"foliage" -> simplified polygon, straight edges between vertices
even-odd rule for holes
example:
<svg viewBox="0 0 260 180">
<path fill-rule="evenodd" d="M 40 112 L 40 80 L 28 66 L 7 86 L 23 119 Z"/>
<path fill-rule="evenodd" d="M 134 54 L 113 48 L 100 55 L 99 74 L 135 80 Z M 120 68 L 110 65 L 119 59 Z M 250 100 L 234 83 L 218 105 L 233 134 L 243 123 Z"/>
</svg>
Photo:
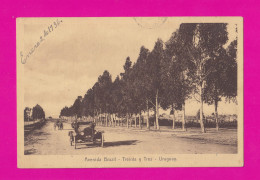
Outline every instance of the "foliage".
<svg viewBox="0 0 260 180">
<path fill-rule="evenodd" d="M 86 93 L 83 99 L 78 97 L 72 106 L 68 107 L 64 107 L 61 111 L 61 116 L 97 116 L 102 113 L 115 114 L 121 117 L 128 115 L 139 114 L 152 109 L 155 111 L 157 124 L 159 126 L 158 120 L 159 110 L 159 106 L 166 110 L 170 108 L 172 113 L 176 110 L 182 110 L 186 100 L 192 96 L 196 99 L 203 105 L 203 101 L 209 104 L 219 102 L 223 96 L 228 100 L 234 100 L 237 95 L 237 40 L 234 40 L 225 50 L 224 45 L 228 42 L 227 24 L 223 23 L 185 23 L 180 25 L 179 29 L 174 32 L 168 41 L 164 42 L 159 39 L 155 42 L 154 48 L 150 51 L 143 46 L 140 49 L 139 55 L 134 64 L 128 56 L 123 66 L 124 71 L 113 80 L 111 74 L 106 70 L 98 78 L 97 82 Z M 201 106 L 199 113 L 203 114 L 203 106 Z"/>
<path fill-rule="evenodd" d="M 37 105 L 33 107 L 32 112 L 32 118 L 35 119 L 45 119 L 45 113 L 43 109 L 40 105 L 37 104 Z"/>
</svg>

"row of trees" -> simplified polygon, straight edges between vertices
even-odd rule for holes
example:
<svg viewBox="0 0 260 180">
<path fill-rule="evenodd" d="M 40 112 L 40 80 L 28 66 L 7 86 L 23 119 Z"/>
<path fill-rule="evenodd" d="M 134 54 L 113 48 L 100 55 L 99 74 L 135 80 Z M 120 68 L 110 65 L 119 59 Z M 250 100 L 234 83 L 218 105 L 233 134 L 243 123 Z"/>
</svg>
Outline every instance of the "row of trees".
<svg viewBox="0 0 260 180">
<path fill-rule="evenodd" d="M 194 98 L 200 103 L 200 123 L 202 132 L 205 132 L 203 117 L 203 103 L 214 104 L 215 108 L 216 127 L 218 130 L 218 102 L 223 98 L 235 101 L 237 94 L 237 39 L 231 42 L 226 49 L 224 48 L 228 40 L 227 24 L 223 23 L 186 23 L 180 25 L 179 29 L 173 33 L 169 40 L 165 42 L 159 39 L 156 42 L 152 51 L 150 51 L 143 46 L 140 49 L 139 57 L 134 64 L 127 56 L 124 66 L 124 71 L 113 81 L 110 73 L 105 70 L 103 74 L 99 76 L 98 80 L 93 87 L 88 90 L 83 99 L 79 96 L 71 107 L 64 107 L 61 111 L 61 116 L 83 115 L 93 117 L 103 113 L 108 114 L 115 114 L 126 117 L 128 123 L 128 118 L 135 114 L 147 113 L 149 119 L 149 111 L 153 109 L 155 116 L 155 127 L 159 130 L 159 108 L 167 109 L 171 108 L 171 114 L 178 110 L 182 110 L 183 114 L 182 125 L 185 131 L 185 102 L 187 99 Z M 147 126 L 149 129 L 149 122 Z"/>
<path fill-rule="evenodd" d="M 27 106 L 24 110 L 24 120 L 26 121 L 38 119 L 45 119 L 45 113 L 43 109 L 40 105 L 37 104 L 37 105 L 32 108 L 32 109 L 28 107 Z"/>
</svg>

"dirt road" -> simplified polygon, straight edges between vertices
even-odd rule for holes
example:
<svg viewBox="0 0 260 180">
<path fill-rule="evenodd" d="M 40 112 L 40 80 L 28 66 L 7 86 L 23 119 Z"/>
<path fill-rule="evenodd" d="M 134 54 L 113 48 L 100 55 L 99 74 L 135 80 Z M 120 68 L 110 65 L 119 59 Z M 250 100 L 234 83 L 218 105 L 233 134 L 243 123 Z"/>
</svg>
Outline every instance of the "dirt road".
<svg viewBox="0 0 260 180">
<path fill-rule="evenodd" d="M 54 130 L 53 126 L 53 122 L 49 121 L 40 129 L 35 130 L 29 134 L 25 136 L 25 154 L 28 155 L 32 154 L 45 155 L 82 155 L 87 153 L 92 155 L 103 154 L 109 155 L 116 154 L 156 154 L 158 153 L 165 154 L 226 154 L 237 153 L 237 134 L 236 130 L 225 129 L 221 129 L 220 132 L 216 132 L 215 129 L 211 129 L 205 134 L 200 133 L 200 129 L 190 129 L 186 132 L 182 132 L 181 130 L 172 130 L 164 128 L 160 131 L 155 131 L 153 130 L 149 131 L 145 129 L 134 128 L 126 129 L 126 127 L 96 127 L 96 129 L 105 131 L 104 137 L 105 137 L 104 148 L 91 144 L 88 145 L 84 144 L 79 145 L 76 150 L 70 145 L 68 133 L 72 129 L 69 123 L 64 123 L 64 130 Z"/>
</svg>

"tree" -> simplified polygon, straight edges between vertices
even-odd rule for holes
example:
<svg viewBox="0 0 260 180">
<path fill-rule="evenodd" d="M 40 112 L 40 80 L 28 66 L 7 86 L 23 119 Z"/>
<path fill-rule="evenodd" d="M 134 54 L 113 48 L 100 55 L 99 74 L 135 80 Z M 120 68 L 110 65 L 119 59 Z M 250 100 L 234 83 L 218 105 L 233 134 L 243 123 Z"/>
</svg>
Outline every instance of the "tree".
<svg viewBox="0 0 260 180">
<path fill-rule="evenodd" d="M 108 126 L 108 114 L 106 114 L 110 112 L 109 106 L 111 102 L 110 90 L 112 86 L 112 78 L 110 73 L 106 70 L 105 70 L 101 76 L 99 76 L 96 89 L 96 97 L 99 102 L 99 106 L 100 110 L 101 111 L 105 113 L 105 116 L 106 124 L 104 125 Z"/>
<path fill-rule="evenodd" d="M 223 67 L 224 67 L 223 79 L 225 79 L 224 84 L 224 96 L 228 99 L 226 100 L 231 100 L 235 102 L 236 102 L 237 90 L 237 39 L 233 41 L 232 41 L 226 50 L 227 52 L 227 58 Z"/>
<path fill-rule="evenodd" d="M 220 48 L 217 56 L 214 56 L 210 59 L 208 61 L 205 65 L 207 70 L 211 67 L 209 66 L 214 66 L 215 69 L 205 77 L 205 84 L 203 98 L 204 102 L 210 104 L 208 105 L 214 104 L 215 108 L 216 129 L 219 130 L 218 113 L 217 109 L 218 107 L 218 102 L 221 101 L 221 96 L 223 96 L 225 92 L 225 89 L 223 85 L 225 80 L 224 76 L 224 67 L 226 56 L 226 52 L 224 48 Z"/>
<path fill-rule="evenodd" d="M 237 40 L 233 40 L 235 41 L 231 42 L 227 49 L 221 48 L 220 48 L 218 53 L 216 57 L 215 55 L 211 60 L 210 59 L 207 65 L 210 66 L 214 65 L 215 69 L 215 71 L 208 75 L 206 79 L 205 92 L 204 97 L 205 95 L 205 101 L 209 104 L 214 104 L 215 108 L 215 114 L 214 112 L 216 123 L 216 129 L 219 130 L 218 111 L 218 102 L 221 101 L 221 97 L 225 97 L 229 100 L 231 100 L 236 101 L 235 97 L 237 96 L 237 63 L 236 58 L 237 44 Z"/>
<path fill-rule="evenodd" d="M 112 85 L 110 94 L 111 96 L 111 100 L 110 109 L 111 113 L 116 114 L 121 114 L 123 110 L 123 97 L 122 86 L 122 82 L 119 76 L 117 76 Z"/>
<path fill-rule="evenodd" d="M 200 123 L 202 132 L 205 132 L 203 117 L 203 103 L 215 104 L 216 125 L 218 129 L 218 119 L 217 111 L 218 103 L 223 96 L 228 100 L 235 100 L 237 93 L 237 67 L 236 56 L 237 40 L 233 41 L 226 50 L 224 47 L 228 39 L 225 23 L 185 23 L 180 25 L 179 29 L 173 33 L 169 40 L 164 44 L 162 40 L 158 39 L 155 43 L 153 50 L 151 52 L 143 46 L 140 48 L 140 52 L 136 63 L 132 64 L 130 57 L 127 57 L 123 66 L 124 72 L 117 76 L 114 83 L 109 72 L 105 70 L 102 75 L 99 76 L 97 81 L 92 88 L 88 90 L 81 103 L 77 98 L 71 107 L 66 107 L 61 110 L 61 114 L 69 116 L 73 114 L 82 115 L 97 116 L 105 113 L 107 126 L 107 114 L 116 114 L 121 117 L 126 117 L 128 128 L 129 119 L 133 114 L 141 116 L 141 112 L 147 112 L 147 128 L 149 128 L 149 110 L 153 107 L 155 115 L 155 127 L 159 130 L 159 108 L 161 107 L 166 110 L 170 108 L 173 115 L 176 110 L 182 110 L 183 114 L 182 119 L 182 128 L 186 131 L 185 122 L 185 101 L 193 95 L 200 103 Z"/>
<path fill-rule="evenodd" d="M 66 117 L 70 116 L 69 108 L 66 106 L 61 110 L 60 115 L 61 116 L 65 116 Z"/>
<path fill-rule="evenodd" d="M 147 126 L 148 130 L 150 128 L 149 123 L 149 113 L 150 105 L 149 107 L 150 91 L 150 85 L 148 79 L 149 78 L 148 74 L 148 70 L 147 61 L 149 54 L 150 53 L 148 49 L 143 46 L 140 48 L 140 52 L 137 60 L 135 64 L 133 65 L 132 70 L 130 74 L 130 77 L 132 85 L 130 90 L 131 92 L 131 97 L 132 101 L 134 104 L 133 108 L 133 113 L 138 114 L 139 114 L 139 118 L 141 115 L 141 111 L 146 111 L 147 113 Z"/>
<path fill-rule="evenodd" d="M 94 117 L 95 116 L 97 111 L 96 112 L 95 105 L 94 96 L 94 92 L 93 88 L 90 88 L 85 95 L 82 101 L 83 113 L 83 115 L 88 116 Z"/>
<path fill-rule="evenodd" d="M 132 88 L 132 85 L 130 76 L 132 68 L 132 63 L 129 56 L 128 58 L 127 56 L 125 63 L 123 67 L 124 67 L 124 73 L 122 73 L 120 74 L 122 78 L 121 91 L 122 89 L 122 109 L 121 113 L 126 116 L 127 124 L 127 128 L 129 128 L 129 112 L 133 111 L 132 110 L 132 105 L 133 105 L 131 97 L 131 93 L 130 89 Z"/>
<path fill-rule="evenodd" d="M 178 30 L 173 33 L 170 39 L 165 43 L 166 45 L 165 52 L 165 56 L 162 62 L 161 76 L 162 86 L 164 94 L 162 97 L 161 105 L 164 110 L 171 108 L 171 112 L 173 113 L 173 118 L 175 117 L 174 114 L 175 110 L 182 110 L 183 114 L 182 119 L 182 126 L 183 130 L 186 130 L 185 123 L 185 101 L 190 93 L 190 83 L 184 76 L 185 72 L 187 72 L 187 67 L 184 60 L 185 60 L 181 55 L 179 48 L 180 48 L 180 40 Z M 173 129 L 174 127 L 175 119 L 173 119 Z"/>
<path fill-rule="evenodd" d="M 101 95 L 100 90 L 99 84 L 97 81 L 92 88 L 93 90 L 93 101 L 94 105 L 93 103 L 93 108 L 96 113 L 94 113 L 98 116 L 100 116 L 102 114 L 101 105 L 102 101 L 101 100 L 100 93 Z"/>
<path fill-rule="evenodd" d="M 215 66 L 215 62 L 220 55 L 221 49 L 228 39 L 227 35 L 226 24 L 222 23 L 200 23 L 198 24 L 181 24 L 179 31 L 180 32 L 180 36 L 182 40 L 181 47 L 182 45 L 182 51 L 181 56 L 185 57 L 187 62 L 188 70 L 187 74 L 193 83 L 194 87 L 194 98 L 200 102 L 200 120 L 201 128 L 202 132 L 206 132 L 205 130 L 202 113 L 203 114 L 204 91 L 205 85 L 207 82 L 207 77 L 212 73 L 216 71 Z M 199 98 L 196 97 L 197 94 Z"/>
<path fill-rule="evenodd" d="M 37 105 L 33 107 L 32 114 L 33 119 L 45 119 L 45 113 L 43 109 L 40 105 L 37 104 Z"/>
<path fill-rule="evenodd" d="M 154 105 L 156 129 L 159 129 L 159 110 L 161 99 L 162 94 L 163 96 L 163 91 L 161 83 L 161 64 L 164 57 L 163 41 L 159 39 L 156 41 L 154 48 L 149 55 L 147 61 L 147 67 L 148 71 L 147 72 L 148 76 L 147 81 L 150 85 L 150 90 L 149 90 L 151 94 L 152 100 L 149 101 Z"/>
<path fill-rule="evenodd" d="M 81 117 L 81 108 L 82 100 L 82 96 L 77 96 L 79 97 L 75 100 L 73 106 L 72 104 L 72 108 L 73 114 L 71 114 L 76 116 L 76 118 Z"/>
</svg>

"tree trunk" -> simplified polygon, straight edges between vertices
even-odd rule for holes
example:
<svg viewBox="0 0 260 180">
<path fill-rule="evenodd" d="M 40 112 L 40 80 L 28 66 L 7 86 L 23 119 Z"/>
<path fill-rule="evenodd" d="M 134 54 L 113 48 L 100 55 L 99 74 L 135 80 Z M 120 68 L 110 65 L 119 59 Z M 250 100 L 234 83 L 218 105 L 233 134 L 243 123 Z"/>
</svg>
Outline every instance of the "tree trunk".
<svg viewBox="0 0 260 180">
<path fill-rule="evenodd" d="M 205 130 L 203 119 L 203 99 L 202 90 L 202 86 L 201 84 L 199 88 L 200 92 L 200 106 L 201 104 L 200 111 L 200 121 L 201 129 L 202 133 L 203 133 L 207 132 Z"/>
<path fill-rule="evenodd" d="M 112 117 L 114 118 L 113 119 L 114 123 L 113 124 L 115 128 L 116 126 L 116 115 L 114 113 Z"/>
<path fill-rule="evenodd" d="M 218 107 L 218 99 L 215 99 L 215 114 L 216 126 L 216 130 L 219 131 L 219 127 L 218 114 L 218 109 L 217 111 Z"/>
<path fill-rule="evenodd" d="M 111 113 L 110 116 L 110 126 L 113 127 L 113 118 Z"/>
<path fill-rule="evenodd" d="M 110 126 L 113 127 L 112 114 L 109 114 L 109 118 Z"/>
<path fill-rule="evenodd" d="M 106 112 L 105 114 L 105 125 L 107 128 L 108 124 L 108 117 Z"/>
<path fill-rule="evenodd" d="M 182 106 L 182 114 L 183 112 L 182 117 L 182 127 L 183 131 L 184 131 L 188 130 L 186 128 L 185 115 L 185 101 Z"/>
<path fill-rule="evenodd" d="M 174 111 L 173 118 L 173 129 L 175 129 L 175 122 L 176 120 L 175 113 Z"/>
<path fill-rule="evenodd" d="M 149 104 L 148 99 L 146 103 L 147 103 L 147 129 L 151 130 L 150 129 L 149 116 Z"/>
<path fill-rule="evenodd" d="M 110 126 L 112 126 L 111 115 L 112 114 L 108 113 L 108 126 L 112 127 Z"/>
<path fill-rule="evenodd" d="M 141 111 L 139 114 L 139 128 L 142 128 L 141 121 Z"/>
<path fill-rule="evenodd" d="M 172 129 L 175 129 L 175 112 L 172 104 L 172 109 L 173 115 L 172 113 L 173 118 L 172 116 L 173 124 Z"/>
<path fill-rule="evenodd" d="M 127 127 L 128 129 L 129 127 L 128 116 L 128 112 L 126 115 Z"/>
<path fill-rule="evenodd" d="M 101 116 L 99 112 L 97 119 L 98 118 L 98 120 L 97 120 L 99 125 L 101 125 L 100 120 L 101 119 L 100 116 Z"/>
<path fill-rule="evenodd" d="M 157 119 L 158 117 L 157 122 L 157 129 L 159 130 L 160 129 L 159 122 L 159 103 L 157 106 Z"/>
<path fill-rule="evenodd" d="M 135 127 L 134 125 L 135 129 L 137 125 L 137 117 L 135 115 Z"/>
<path fill-rule="evenodd" d="M 156 107 L 154 105 L 154 119 L 155 117 L 154 122 L 154 129 L 156 129 Z"/>
<path fill-rule="evenodd" d="M 99 113 L 100 117 L 100 125 L 102 126 L 103 125 L 102 118 L 101 107 L 100 110 L 100 115 Z"/>
<path fill-rule="evenodd" d="M 116 116 L 117 115 L 113 114 L 113 118 L 114 124 L 113 122 L 115 128 L 116 124 Z"/>
<path fill-rule="evenodd" d="M 156 96 L 156 108 L 155 106 L 156 110 L 156 128 L 157 130 L 160 129 L 159 126 L 159 112 L 158 99 L 158 91 L 157 89 Z"/>
</svg>

